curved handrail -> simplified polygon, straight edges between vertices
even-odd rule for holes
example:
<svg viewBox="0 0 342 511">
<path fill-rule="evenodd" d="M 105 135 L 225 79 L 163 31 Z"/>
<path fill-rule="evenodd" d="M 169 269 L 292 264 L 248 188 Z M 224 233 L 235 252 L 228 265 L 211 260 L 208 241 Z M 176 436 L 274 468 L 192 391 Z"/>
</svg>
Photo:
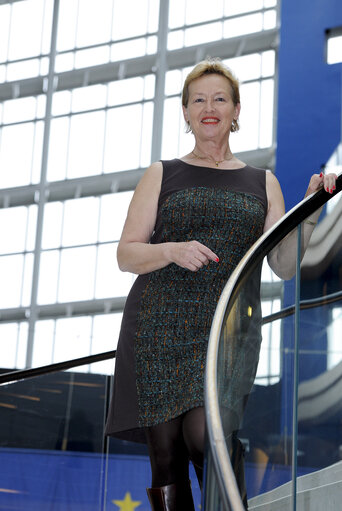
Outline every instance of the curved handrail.
<svg viewBox="0 0 342 511">
<path fill-rule="evenodd" d="M 17 381 L 34 377 L 53 373 L 92 363 L 115 358 L 116 354 L 116 350 L 110 351 L 66 361 L 28 369 L 12 371 L 0 374 L 0 385 L 2 384 L 13 383 Z"/>
<path fill-rule="evenodd" d="M 304 199 L 279 220 L 270 230 L 263 234 L 244 256 L 232 274 L 223 290 L 216 309 L 212 324 L 209 340 L 206 365 L 205 386 L 205 409 L 207 429 L 213 464 L 224 510 L 244 511 L 227 449 L 219 410 L 217 380 L 217 362 L 220 334 L 224 319 L 229 312 L 242 285 L 251 274 L 257 265 L 282 239 L 308 217 L 342 190 L 342 175 L 339 175 L 336 184 L 336 191 L 332 194 L 327 194 L 323 188 Z"/>
<path fill-rule="evenodd" d="M 342 291 L 331 293 L 331 294 L 318 297 L 311 299 L 303 300 L 299 302 L 300 310 L 306 310 L 330 304 L 342 300 Z M 287 317 L 295 313 L 295 305 L 291 305 L 289 306 L 269 315 L 262 318 L 262 326 L 273 321 Z"/>
</svg>

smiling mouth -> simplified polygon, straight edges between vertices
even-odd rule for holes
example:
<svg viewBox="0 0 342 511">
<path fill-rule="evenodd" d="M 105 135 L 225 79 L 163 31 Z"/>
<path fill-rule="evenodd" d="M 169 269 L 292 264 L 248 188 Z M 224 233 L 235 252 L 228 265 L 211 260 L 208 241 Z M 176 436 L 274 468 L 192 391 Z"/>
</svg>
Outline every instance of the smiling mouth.
<svg viewBox="0 0 342 511">
<path fill-rule="evenodd" d="M 202 122 L 204 124 L 217 124 L 219 121 L 219 119 L 214 117 L 209 117 L 202 119 L 201 123 Z"/>
</svg>

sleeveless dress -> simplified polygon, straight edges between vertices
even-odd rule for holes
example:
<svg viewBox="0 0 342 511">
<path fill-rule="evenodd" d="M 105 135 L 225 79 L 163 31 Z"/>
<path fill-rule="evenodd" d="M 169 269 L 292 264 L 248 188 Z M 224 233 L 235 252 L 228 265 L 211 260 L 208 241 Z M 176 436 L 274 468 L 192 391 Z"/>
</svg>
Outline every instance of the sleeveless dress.
<svg viewBox="0 0 342 511">
<path fill-rule="evenodd" d="M 166 422 L 189 410 L 204 404 L 204 372 L 208 340 L 212 321 L 217 303 L 223 288 L 232 272 L 245 253 L 262 234 L 267 208 L 265 171 L 249 166 L 231 170 L 196 166 L 176 159 L 163 162 L 163 175 L 155 228 L 150 243 L 181 242 L 196 240 L 210 248 L 220 258 L 218 263 L 210 261 L 208 265 L 195 272 L 180 267 L 173 263 L 163 268 L 137 277 L 126 301 L 117 350 L 113 390 L 105 432 L 108 435 L 139 442 L 145 442 L 144 427 Z M 248 363 L 249 380 L 254 378 L 258 359 L 260 335 L 255 335 L 256 342 L 251 352 L 249 347 L 241 359 L 252 358 Z M 229 371 L 237 387 L 239 378 L 244 370 L 240 364 L 238 371 L 234 367 Z M 260 283 L 260 272 L 256 271 L 255 281 Z"/>
</svg>

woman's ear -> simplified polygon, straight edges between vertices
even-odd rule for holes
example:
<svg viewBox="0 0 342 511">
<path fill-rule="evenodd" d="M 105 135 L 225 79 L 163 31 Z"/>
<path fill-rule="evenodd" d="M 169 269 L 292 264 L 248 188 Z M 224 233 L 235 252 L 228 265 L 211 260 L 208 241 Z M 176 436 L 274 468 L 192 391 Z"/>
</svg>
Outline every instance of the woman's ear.
<svg viewBox="0 0 342 511">
<path fill-rule="evenodd" d="M 235 117 L 234 115 L 235 120 L 238 120 L 240 113 L 241 109 L 241 105 L 242 104 L 238 103 L 237 104 L 235 107 Z"/>
<path fill-rule="evenodd" d="M 189 122 L 188 114 L 187 109 L 184 105 L 182 105 L 183 113 L 184 118 L 187 123 Z"/>
</svg>

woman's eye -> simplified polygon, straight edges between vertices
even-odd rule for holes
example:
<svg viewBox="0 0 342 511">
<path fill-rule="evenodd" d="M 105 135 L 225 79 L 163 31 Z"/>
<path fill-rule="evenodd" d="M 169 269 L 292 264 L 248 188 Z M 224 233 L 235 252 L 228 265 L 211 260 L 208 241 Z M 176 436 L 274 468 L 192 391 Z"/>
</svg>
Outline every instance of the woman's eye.
<svg viewBox="0 0 342 511">
<path fill-rule="evenodd" d="M 216 101 L 223 102 L 226 100 L 222 97 L 218 97 L 217 99 L 216 97 Z"/>
<path fill-rule="evenodd" d="M 198 102 L 203 102 L 203 98 L 197 98 L 196 100 L 195 98 L 195 103 Z"/>
</svg>

